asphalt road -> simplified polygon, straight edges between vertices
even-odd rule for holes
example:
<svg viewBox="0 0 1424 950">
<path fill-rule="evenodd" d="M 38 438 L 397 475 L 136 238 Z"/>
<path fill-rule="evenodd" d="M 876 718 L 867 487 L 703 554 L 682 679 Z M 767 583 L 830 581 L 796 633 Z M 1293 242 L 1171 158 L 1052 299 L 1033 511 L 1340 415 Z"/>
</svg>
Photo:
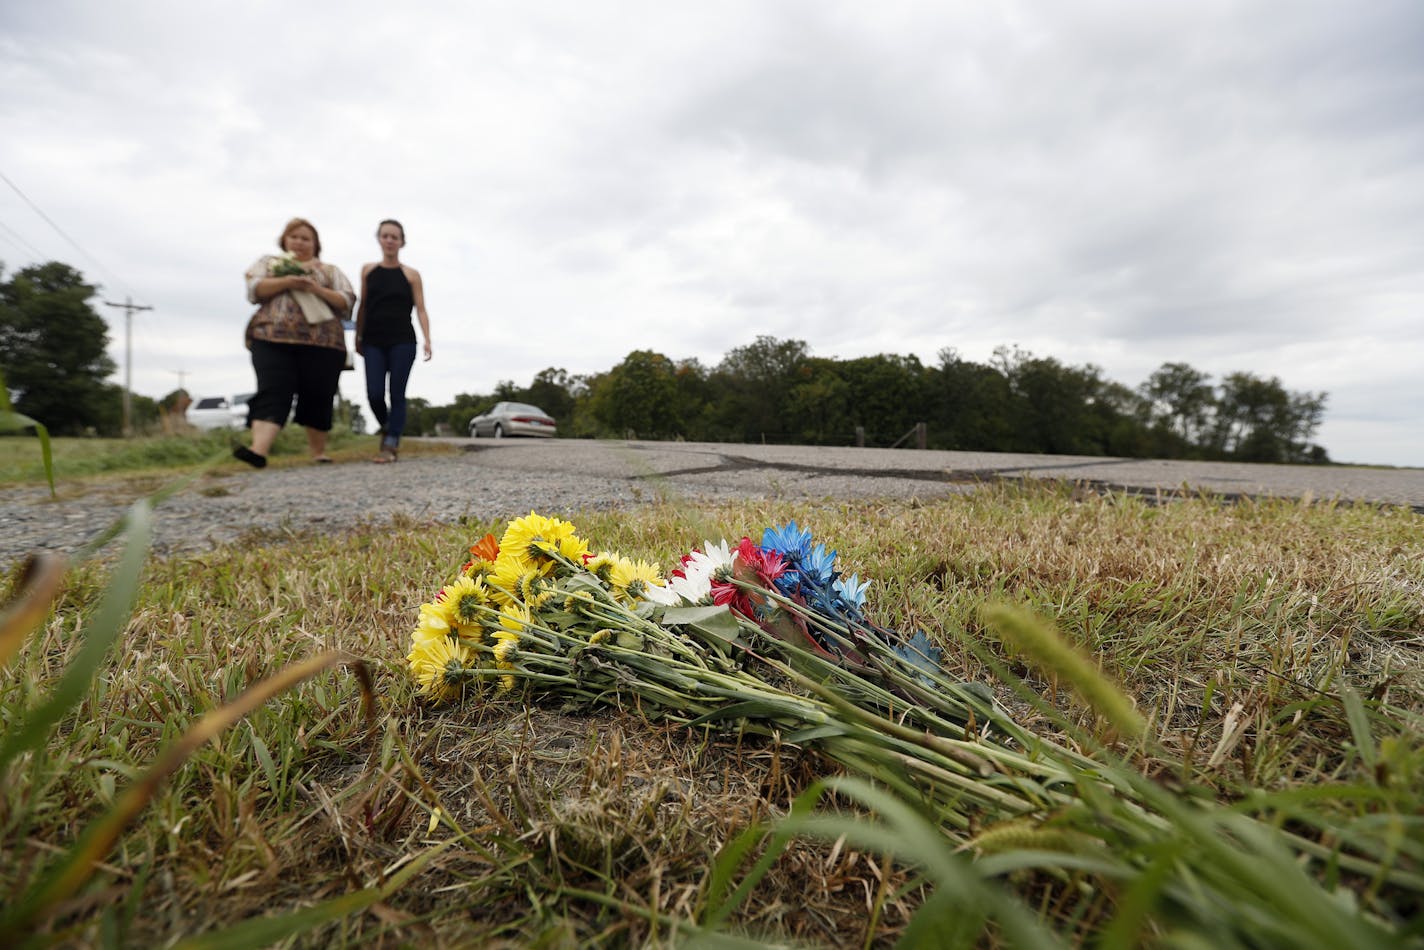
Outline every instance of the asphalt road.
<svg viewBox="0 0 1424 950">
<path fill-rule="evenodd" d="M 1401 505 L 1424 514 L 1424 469 L 1369 469 L 829 447 L 573 440 L 448 440 L 464 451 L 437 455 L 405 455 L 398 465 L 374 465 L 362 460 L 322 466 L 288 465 L 256 471 L 232 464 L 166 499 L 156 509 L 154 549 L 161 553 L 200 550 L 260 531 L 279 538 L 298 531 L 337 532 L 391 518 L 444 522 L 460 520 L 499 521 L 530 512 L 565 514 L 639 504 L 658 497 L 709 501 L 770 498 L 821 499 L 939 498 L 1000 480 L 1061 479 L 1096 490 L 1115 490 L 1151 496 L 1207 491 L 1226 500 L 1268 496 Z M 0 489 L 0 565 L 37 550 L 73 552 L 108 528 L 133 500 L 154 490 L 151 479 L 66 483 L 62 477 L 57 500 L 39 485 Z"/>
<path fill-rule="evenodd" d="M 940 494 L 996 480 L 1057 479 L 1100 489 L 1155 496 L 1183 491 L 1212 493 L 1227 499 L 1268 496 L 1405 505 L 1424 514 L 1424 470 L 1128 459 L 976 452 L 705 443 L 562 440 L 448 440 L 478 454 L 481 465 L 630 479 L 687 488 L 722 487 L 829 496 L 918 495 Z"/>
</svg>

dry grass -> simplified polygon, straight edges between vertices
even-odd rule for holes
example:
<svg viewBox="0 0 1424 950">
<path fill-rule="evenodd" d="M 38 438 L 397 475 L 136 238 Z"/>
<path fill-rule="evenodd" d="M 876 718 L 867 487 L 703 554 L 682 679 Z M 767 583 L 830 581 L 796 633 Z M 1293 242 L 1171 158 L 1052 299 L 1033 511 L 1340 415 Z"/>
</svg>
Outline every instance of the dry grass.
<svg viewBox="0 0 1424 950">
<path fill-rule="evenodd" d="M 261 914 L 286 911 L 381 881 L 431 844 L 458 838 L 405 888 L 366 913 L 323 928 L 313 942 L 442 945 L 640 945 L 672 941 L 680 923 L 700 918 L 707 870 L 721 846 L 750 824 L 783 815 L 796 794 L 831 766 L 800 750 L 734 734 L 707 735 L 645 722 L 635 711 L 565 709 L 500 701 L 473 708 L 429 708 L 416 700 L 402 661 L 416 607 L 454 573 L 471 541 L 496 525 L 443 526 L 405 521 L 336 538 L 311 536 L 273 547 L 246 542 L 199 556 L 153 561 L 119 653 L 43 753 L 24 759 L 0 795 L 0 894 L 17 894 L 55 847 L 62 847 L 184 726 L 255 680 L 320 649 L 343 647 L 373 662 L 382 711 L 373 735 L 357 715 L 357 686 L 339 674 L 308 682 L 196 753 L 107 860 L 97 882 L 49 925 L 63 940 L 87 944 L 110 932 L 135 945 L 155 945 Z M 1423 776 L 1424 531 L 1409 511 L 1269 502 L 1222 507 L 1205 498 L 1154 507 L 1134 498 L 1083 496 L 1052 487 L 989 490 L 936 503 L 768 503 L 699 507 L 665 505 L 575 519 L 592 543 L 667 564 L 703 537 L 735 537 L 793 517 L 840 551 L 843 566 L 875 579 L 870 603 L 887 626 L 924 628 L 945 641 L 952 676 L 985 680 L 988 672 L 968 644 L 979 643 L 1074 717 L 1090 715 L 987 637 L 978 620 L 985 601 L 1008 598 L 1047 616 L 1126 687 L 1160 739 L 1138 761 L 1146 772 L 1211 786 L 1227 801 L 1253 788 L 1288 789 L 1363 782 L 1390 793 L 1385 802 L 1340 801 L 1338 809 L 1418 814 Z M 923 899 L 918 877 L 877 854 L 810 842 L 793 845 L 733 922 L 748 932 L 828 946 L 891 944 Z M 6 723 L 36 703 L 77 649 L 74 634 L 105 580 L 101 565 L 81 565 L 44 633 L 12 665 L 0 693 Z M 1377 701 L 1376 756 L 1361 756 L 1336 693 L 1342 683 Z M 996 683 L 1027 725 L 1051 725 Z M 1027 880 L 1024 895 L 1050 902 L 1062 891 Z"/>
</svg>

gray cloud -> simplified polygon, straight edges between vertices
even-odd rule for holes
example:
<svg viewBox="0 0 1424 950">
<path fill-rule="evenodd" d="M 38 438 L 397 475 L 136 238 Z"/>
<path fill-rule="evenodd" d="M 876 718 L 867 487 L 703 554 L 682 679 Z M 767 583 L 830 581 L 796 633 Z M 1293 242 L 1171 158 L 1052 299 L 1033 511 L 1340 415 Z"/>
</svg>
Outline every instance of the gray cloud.
<svg viewBox="0 0 1424 950">
<path fill-rule="evenodd" d="M 1184 360 L 1216 375 L 1239 369 L 1279 376 L 1289 388 L 1331 391 L 1324 442 L 1338 458 L 1424 464 L 1424 439 L 1398 406 L 1424 404 L 1409 356 L 1420 351 L 1424 248 L 1416 236 L 1423 200 L 1424 10 L 1405 0 L 1370 3 L 1025 3 L 961 5 L 742 2 L 695 9 L 657 3 L 540 5 L 525 11 L 482 2 L 396 10 L 369 3 L 322 7 L 256 2 L 233 12 L 167 2 L 122 9 L 79 1 L 9 4 L 0 14 L 0 166 L 103 264 L 106 290 L 149 297 L 158 305 L 135 336 L 139 390 L 167 392 L 179 361 L 219 388 L 246 388 L 239 275 L 292 213 L 317 220 L 329 258 L 351 273 L 377 252 L 370 234 L 379 217 L 401 217 L 430 292 L 437 359 L 416 369 L 411 393 L 440 401 L 558 365 L 577 373 L 605 369 L 637 347 L 710 362 L 761 333 L 806 340 L 819 356 L 913 353 L 929 363 L 945 345 L 984 361 L 997 344 L 1016 343 L 1069 362 L 1093 362 L 1131 386 L 1165 360 Z M 12 194 L 0 194 L 0 220 L 32 246 L 91 271 Z M 1 230 L 0 257 L 13 267 L 33 255 Z"/>
</svg>

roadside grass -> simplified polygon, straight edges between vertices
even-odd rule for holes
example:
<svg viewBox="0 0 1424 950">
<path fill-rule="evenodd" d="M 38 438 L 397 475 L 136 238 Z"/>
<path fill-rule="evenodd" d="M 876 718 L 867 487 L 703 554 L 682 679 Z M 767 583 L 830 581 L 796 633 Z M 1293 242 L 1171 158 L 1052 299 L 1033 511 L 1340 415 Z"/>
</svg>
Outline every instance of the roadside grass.
<svg viewBox="0 0 1424 950">
<path fill-rule="evenodd" d="M 237 441 L 248 442 L 246 431 L 218 430 L 128 439 L 52 438 L 54 476 L 59 483 L 101 475 L 170 476 L 208 466 L 246 467 L 231 458 L 231 448 Z M 35 438 L 17 434 L 0 437 L 0 484 L 45 484 L 46 476 L 40 443 Z M 356 460 L 375 455 L 379 449 L 379 438 L 334 430 L 329 439 L 329 454 L 338 461 Z M 277 467 L 307 462 L 305 433 L 298 426 L 287 426 L 275 445 L 270 464 Z M 410 456 L 448 453 L 456 450 L 448 444 L 409 438 L 402 443 L 402 454 Z"/>
<path fill-rule="evenodd" d="M 253 683 L 321 650 L 345 649 L 371 663 L 379 710 L 374 730 L 359 717 L 360 686 L 347 674 L 325 674 L 297 686 L 194 752 L 102 862 L 95 880 L 45 924 L 61 943 L 157 945 L 316 904 L 389 881 L 418 858 L 427 862 L 409 883 L 303 937 L 312 944 L 639 945 L 678 942 L 718 915 L 707 879 L 747 830 L 784 821 L 800 794 L 836 770 L 812 753 L 733 731 L 705 734 L 649 723 L 636 714 L 496 700 L 468 707 L 430 707 L 417 700 L 403 662 L 416 608 L 454 574 L 474 539 L 502 524 L 441 525 L 399 518 L 390 525 L 269 545 L 254 537 L 199 555 L 152 559 L 112 660 L 43 749 L 20 758 L 0 790 L 0 904 L 7 903 L 187 725 Z M 874 580 L 869 601 L 886 626 L 924 629 L 944 646 L 951 677 L 986 681 L 1028 730 L 1075 744 L 1111 746 L 1165 794 L 1213 798 L 1232 809 L 1267 816 L 1329 849 L 1368 829 L 1398 828 L 1392 868 L 1418 876 L 1424 835 L 1424 533 L 1418 516 L 1401 509 L 1261 500 L 1228 506 L 1200 497 L 1155 507 L 1137 498 L 1078 494 L 1065 485 L 1000 486 L 935 502 L 661 504 L 573 519 L 590 543 L 665 565 L 704 538 L 733 538 L 793 518 L 839 550 L 842 566 Z M 938 898 L 922 865 L 889 857 L 890 845 L 839 833 L 792 837 L 725 924 L 730 933 L 825 946 L 889 946 Z M 1074 943 L 1105 936 L 1126 946 L 1182 938 L 1161 902 L 1134 918 L 1152 873 L 1101 891 L 1080 871 L 1013 870 L 1011 862 L 993 879 L 1037 921 Z M 984 619 L 986 604 L 1008 602 L 1047 618 L 1126 689 L 1149 724 L 1148 739 L 1123 745 L 1070 688 L 1004 645 Z M 106 565 L 76 564 L 55 611 L 0 681 L 0 719 L 8 728 L 47 693 L 80 648 L 75 634 L 106 586 Z M 1327 859 L 1320 894 L 1419 925 L 1419 894 L 1385 874 L 1361 881 Z M 821 809 L 859 816 L 873 800 L 849 792 L 821 798 Z M 999 861 L 970 829 L 943 844 Z"/>
</svg>

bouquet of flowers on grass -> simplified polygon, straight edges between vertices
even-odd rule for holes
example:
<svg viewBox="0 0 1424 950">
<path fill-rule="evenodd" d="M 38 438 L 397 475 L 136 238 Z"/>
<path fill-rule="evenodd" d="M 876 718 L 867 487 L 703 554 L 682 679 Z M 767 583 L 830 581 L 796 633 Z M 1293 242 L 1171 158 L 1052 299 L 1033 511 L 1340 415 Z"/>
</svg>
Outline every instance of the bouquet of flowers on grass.
<svg viewBox="0 0 1424 950">
<path fill-rule="evenodd" d="M 592 549 L 569 522 L 532 513 L 509 523 L 501 538 L 488 535 L 471 548 L 472 560 L 421 610 L 407 659 L 422 694 L 437 701 L 526 692 L 579 703 L 606 704 L 699 728 L 724 723 L 810 748 L 919 798 L 927 794 L 966 828 L 971 810 L 1013 815 L 1064 806 L 1066 799 L 1050 787 L 1065 777 L 1060 765 L 1037 762 L 981 727 L 992 725 L 1005 737 L 1018 731 L 981 692 L 946 680 L 929 653 L 864 620 L 865 583 L 834 571 L 834 557 L 793 524 L 767 533 L 768 544 L 712 542 L 686 556 L 668 579 L 647 562 Z"/>
<path fill-rule="evenodd" d="M 421 608 L 408 659 L 422 694 L 437 701 L 518 695 L 613 706 L 699 728 L 729 726 L 817 750 L 855 774 L 889 787 L 930 815 L 949 848 L 976 853 L 976 873 L 986 878 L 1037 869 L 1082 901 L 1114 903 L 1125 881 L 1136 881 L 1126 900 L 1149 886 L 1168 920 L 1180 918 L 1223 936 L 1301 933 L 1275 924 L 1303 914 L 1327 946 L 1365 945 L 1389 930 L 1390 902 L 1376 898 L 1383 883 L 1414 896 L 1424 892 L 1424 879 L 1411 867 L 1396 867 L 1398 836 L 1365 834 L 1354 824 L 1352 845 L 1325 825 L 1320 839 L 1279 826 L 1290 802 L 1259 800 L 1261 816 L 1180 795 L 1108 753 L 1092 756 L 1025 731 L 997 710 L 985 691 L 947 680 L 924 633 L 906 639 L 869 621 L 864 603 L 868 584 L 835 570 L 835 556 L 794 523 L 765 531 L 761 541 L 705 542 L 664 579 L 656 565 L 591 548 L 571 523 L 531 513 L 475 544 L 461 574 Z M 1012 608 L 989 608 L 984 619 L 1037 664 L 1069 682 L 1120 735 L 1142 741 L 1146 726 L 1129 701 L 1047 626 Z M 1380 920 L 1346 913 L 1306 874 L 1309 867 L 1371 883 L 1365 897 Z M 1073 742 L 1094 749 L 1093 737 L 1064 724 Z"/>
</svg>

